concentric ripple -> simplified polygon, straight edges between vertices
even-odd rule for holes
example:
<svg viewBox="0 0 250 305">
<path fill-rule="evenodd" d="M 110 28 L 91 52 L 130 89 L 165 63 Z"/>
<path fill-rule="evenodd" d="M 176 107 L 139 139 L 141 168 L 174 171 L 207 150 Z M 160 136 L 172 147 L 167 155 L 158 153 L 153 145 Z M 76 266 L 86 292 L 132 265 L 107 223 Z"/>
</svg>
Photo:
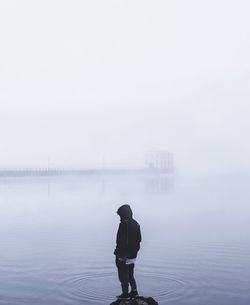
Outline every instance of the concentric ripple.
<svg viewBox="0 0 250 305">
<path fill-rule="evenodd" d="M 110 300 L 110 291 L 113 290 L 115 279 L 115 273 L 109 272 L 98 272 L 93 273 L 86 273 L 76 274 L 69 277 L 60 283 L 60 288 L 61 286 L 60 292 L 63 296 L 65 298 L 86 301 L 90 303 L 100 304 L 106 300 Z"/>
<path fill-rule="evenodd" d="M 100 272 L 90 273 L 75 274 L 59 283 L 61 296 L 68 299 L 85 301 L 89 303 L 102 304 L 111 300 L 115 294 L 120 293 L 120 287 L 116 272 Z M 190 288 L 190 283 L 184 281 L 167 274 L 148 273 L 138 272 L 137 276 L 138 284 L 143 283 L 143 287 L 139 291 L 144 295 L 149 295 L 155 297 L 159 300 L 166 300 L 171 297 L 176 298 L 186 293 Z"/>
</svg>

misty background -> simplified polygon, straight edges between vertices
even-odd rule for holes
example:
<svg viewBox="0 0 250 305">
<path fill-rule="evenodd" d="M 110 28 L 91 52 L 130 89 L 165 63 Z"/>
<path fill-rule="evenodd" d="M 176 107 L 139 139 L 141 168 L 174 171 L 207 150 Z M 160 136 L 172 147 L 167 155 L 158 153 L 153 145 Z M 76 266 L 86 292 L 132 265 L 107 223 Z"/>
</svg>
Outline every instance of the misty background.
<svg viewBox="0 0 250 305">
<path fill-rule="evenodd" d="M 250 26 L 249 15 L 250 3 L 246 1 L 215 0 L 207 1 L 189 0 L 166 1 L 153 0 L 124 1 L 98 0 L 84 1 L 76 0 L 66 1 L 52 0 L 36 1 L 26 0 L 20 1 L 0 0 L 0 167 L 38 167 L 47 166 L 47 159 L 50 154 L 52 167 L 97 166 L 102 164 L 103 160 L 109 165 L 120 164 L 127 166 L 143 165 L 143 155 L 149 150 L 163 149 L 174 153 L 176 169 L 185 172 L 207 172 L 220 173 L 250 171 L 249 157 L 250 151 L 249 135 L 250 61 Z"/>
</svg>

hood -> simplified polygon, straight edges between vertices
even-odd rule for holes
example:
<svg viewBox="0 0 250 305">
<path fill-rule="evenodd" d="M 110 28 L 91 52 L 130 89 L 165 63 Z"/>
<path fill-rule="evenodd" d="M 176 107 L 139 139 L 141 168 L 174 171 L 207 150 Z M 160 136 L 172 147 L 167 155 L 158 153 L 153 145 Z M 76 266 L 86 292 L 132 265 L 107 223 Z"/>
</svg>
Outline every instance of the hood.
<svg viewBox="0 0 250 305">
<path fill-rule="evenodd" d="M 128 204 L 124 204 L 126 205 L 122 205 L 117 211 L 117 214 L 120 216 L 121 220 L 121 221 L 125 219 L 131 219 L 133 215 L 131 208 Z"/>
</svg>

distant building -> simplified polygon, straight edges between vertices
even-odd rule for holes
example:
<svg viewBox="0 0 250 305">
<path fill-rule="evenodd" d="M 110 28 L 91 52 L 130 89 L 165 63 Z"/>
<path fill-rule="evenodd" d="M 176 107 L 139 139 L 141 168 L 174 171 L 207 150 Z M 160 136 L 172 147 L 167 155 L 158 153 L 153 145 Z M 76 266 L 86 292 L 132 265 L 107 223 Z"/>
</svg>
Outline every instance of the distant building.
<svg viewBox="0 0 250 305">
<path fill-rule="evenodd" d="M 174 168 L 173 159 L 173 154 L 168 152 L 169 151 L 155 151 L 145 154 L 145 164 L 147 169 L 152 170 L 161 170 L 165 171 L 172 172 Z"/>
</svg>

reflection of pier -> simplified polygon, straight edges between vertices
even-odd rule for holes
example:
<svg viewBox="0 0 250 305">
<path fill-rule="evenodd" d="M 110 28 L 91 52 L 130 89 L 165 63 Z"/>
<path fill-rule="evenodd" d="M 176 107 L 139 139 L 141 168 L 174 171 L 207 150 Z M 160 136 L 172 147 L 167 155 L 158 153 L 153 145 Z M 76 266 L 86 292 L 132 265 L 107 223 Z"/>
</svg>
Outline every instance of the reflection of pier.
<svg viewBox="0 0 250 305">
<path fill-rule="evenodd" d="M 149 193 L 163 193 L 173 189 L 174 187 L 174 176 L 172 175 L 147 175 L 145 179 L 145 190 Z"/>
<path fill-rule="evenodd" d="M 143 168 L 133 169 L 80 169 L 73 169 L 53 168 L 15 168 L 11 169 L 0 169 L 0 177 L 15 177 L 38 176 L 58 176 L 81 175 L 91 175 L 106 174 L 111 175 L 116 174 L 120 175 L 125 174 L 145 174 L 150 173 L 161 174 L 165 174 L 172 173 L 172 170 L 164 169 L 147 169 Z"/>
</svg>

